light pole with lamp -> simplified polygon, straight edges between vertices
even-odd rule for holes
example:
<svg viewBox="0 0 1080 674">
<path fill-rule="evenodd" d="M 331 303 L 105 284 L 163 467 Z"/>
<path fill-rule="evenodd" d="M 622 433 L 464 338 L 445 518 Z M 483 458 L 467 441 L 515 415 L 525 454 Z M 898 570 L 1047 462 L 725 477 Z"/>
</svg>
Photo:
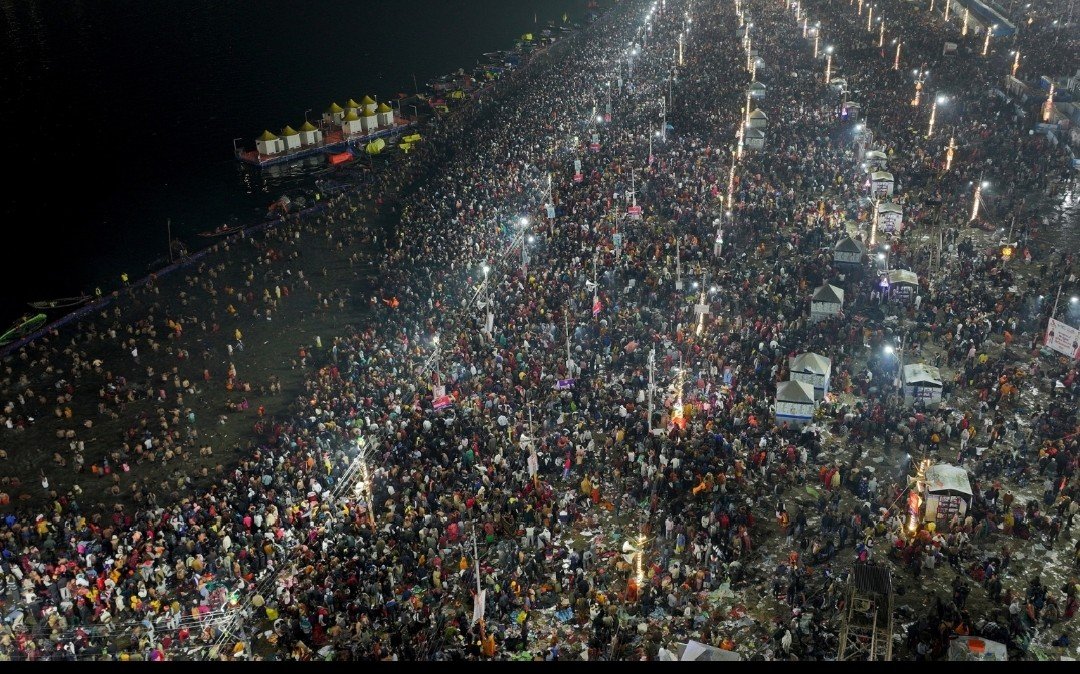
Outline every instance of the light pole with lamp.
<svg viewBox="0 0 1080 674">
<path fill-rule="evenodd" d="M 826 67 L 825 71 L 824 80 L 825 84 L 828 85 L 831 79 L 831 73 L 832 57 L 833 47 L 830 45 L 825 47 L 826 57 Z"/>
<path fill-rule="evenodd" d="M 519 224 L 522 230 L 521 237 L 521 265 L 523 274 L 527 277 L 530 258 L 527 249 L 527 245 L 534 242 L 535 238 L 530 234 L 528 234 L 528 228 L 530 223 L 528 217 L 523 217 L 519 220 Z"/>
<path fill-rule="evenodd" d="M 972 212 L 968 222 L 973 222 L 977 219 L 981 200 L 982 190 L 989 187 L 989 182 L 985 181 L 981 179 L 976 183 L 974 195 Z"/>
<path fill-rule="evenodd" d="M 893 68 L 894 71 L 898 71 L 900 68 L 900 61 L 901 49 L 903 42 L 898 39 L 894 40 L 896 47 Z"/>
<path fill-rule="evenodd" d="M 992 24 L 994 25 L 986 29 L 986 31 L 982 53 L 982 56 L 987 56 L 989 47 L 990 39 L 993 31 L 997 29 L 998 24 Z"/>
<path fill-rule="evenodd" d="M 929 120 L 928 129 L 926 137 L 928 139 L 932 137 L 933 133 L 936 116 L 936 112 L 938 105 L 944 105 L 947 101 L 947 97 L 943 95 L 937 95 L 935 98 L 933 103 Z"/>
<path fill-rule="evenodd" d="M 1014 60 L 1011 71 L 1011 76 L 1015 79 L 1019 67 L 1021 55 L 1019 49 L 1014 50 Z"/>
</svg>

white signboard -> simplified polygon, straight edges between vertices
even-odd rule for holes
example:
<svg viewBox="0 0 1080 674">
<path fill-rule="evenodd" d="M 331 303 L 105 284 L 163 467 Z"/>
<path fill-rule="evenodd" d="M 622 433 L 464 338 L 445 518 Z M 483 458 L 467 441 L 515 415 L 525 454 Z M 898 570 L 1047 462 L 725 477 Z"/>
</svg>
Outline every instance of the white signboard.
<svg viewBox="0 0 1080 674">
<path fill-rule="evenodd" d="M 1050 319 L 1048 325 L 1045 341 L 1045 345 L 1053 350 L 1075 359 L 1080 358 L 1080 330 L 1054 319 Z"/>
</svg>

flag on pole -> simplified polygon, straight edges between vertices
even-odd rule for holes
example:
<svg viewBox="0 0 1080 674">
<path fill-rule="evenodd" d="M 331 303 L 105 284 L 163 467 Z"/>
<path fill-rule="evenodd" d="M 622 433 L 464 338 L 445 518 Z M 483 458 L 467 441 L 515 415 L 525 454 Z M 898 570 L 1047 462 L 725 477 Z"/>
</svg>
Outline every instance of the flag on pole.
<svg viewBox="0 0 1080 674">
<path fill-rule="evenodd" d="M 472 624 L 484 619 L 486 598 L 486 590 L 480 590 L 478 593 L 474 594 L 473 609 Z"/>
<path fill-rule="evenodd" d="M 592 308 L 592 315 L 595 317 L 600 313 L 602 308 L 602 304 L 599 298 L 594 300 Z"/>
</svg>

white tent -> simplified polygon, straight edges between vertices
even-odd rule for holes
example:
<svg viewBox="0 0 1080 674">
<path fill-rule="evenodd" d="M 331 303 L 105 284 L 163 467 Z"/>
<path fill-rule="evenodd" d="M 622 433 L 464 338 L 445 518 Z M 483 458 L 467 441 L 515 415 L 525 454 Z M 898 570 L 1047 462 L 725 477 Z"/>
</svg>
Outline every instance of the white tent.
<svg viewBox="0 0 1080 674">
<path fill-rule="evenodd" d="M 925 503 L 923 515 L 923 522 L 938 522 L 940 527 L 947 523 L 955 515 L 965 517 L 972 492 L 966 469 L 948 464 L 934 464 L 926 470 L 924 482 L 924 495 Z"/>
<path fill-rule="evenodd" d="M 903 214 L 903 209 L 899 204 L 892 202 L 883 202 L 878 204 L 877 208 L 878 216 L 878 230 L 883 232 L 899 234 L 902 228 Z"/>
<path fill-rule="evenodd" d="M 259 154 L 266 155 L 271 155 L 278 154 L 285 151 L 285 147 L 284 142 L 279 137 L 267 130 L 265 130 L 263 134 L 256 139 L 256 148 Z"/>
<path fill-rule="evenodd" d="M 663 661 L 741 661 L 742 657 L 738 653 L 711 646 L 694 640 L 685 643 L 677 642 L 673 644 L 675 651 L 660 647 L 658 654 L 658 660 Z"/>
<path fill-rule="evenodd" d="M 861 266 L 865 253 L 865 246 L 860 242 L 848 236 L 838 242 L 834 249 L 834 265 Z"/>
<path fill-rule="evenodd" d="M 859 103 L 852 101 L 848 101 L 843 104 L 842 115 L 846 116 L 849 121 L 856 121 L 859 119 L 861 111 L 861 106 Z"/>
<path fill-rule="evenodd" d="M 812 422 L 815 409 L 814 392 L 812 385 L 803 382 L 790 380 L 778 384 L 775 405 L 775 418 L 778 425 L 786 422 L 789 426 L 800 428 Z"/>
<path fill-rule="evenodd" d="M 927 405 L 933 405 L 941 402 L 943 385 L 939 368 L 921 363 L 914 363 L 903 366 L 902 379 L 905 404 L 912 405 L 918 400 Z"/>
<path fill-rule="evenodd" d="M 843 306 L 844 296 L 844 290 L 828 283 L 815 290 L 811 298 L 811 304 L 810 321 L 815 322 L 830 317 L 839 315 Z"/>
<path fill-rule="evenodd" d="M 765 96 L 766 92 L 766 86 L 760 82 L 754 82 L 749 85 L 748 90 L 749 95 L 753 98 L 760 98 Z"/>
<path fill-rule="evenodd" d="M 878 150 L 870 150 L 865 153 L 864 158 L 867 163 L 875 163 L 879 165 L 879 168 L 883 168 L 888 158 L 885 152 Z"/>
<path fill-rule="evenodd" d="M 894 178 L 893 174 L 887 171 L 876 171 L 870 174 L 871 186 L 871 195 L 876 197 L 887 196 L 892 196 L 894 191 Z"/>
<path fill-rule="evenodd" d="M 767 125 L 767 114 L 757 108 L 748 115 L 750 128 L 759 129 L 765 129 Z"/>
<path fill-rule="evenodd" d="M 790 379 L 809 384 L 813 387 L 815 400 L 822 400 L 829 389 L 829 383 L 831 375 L 831 360 L 824 356 L 809 351 L 789 359 Z"/>
</svg>

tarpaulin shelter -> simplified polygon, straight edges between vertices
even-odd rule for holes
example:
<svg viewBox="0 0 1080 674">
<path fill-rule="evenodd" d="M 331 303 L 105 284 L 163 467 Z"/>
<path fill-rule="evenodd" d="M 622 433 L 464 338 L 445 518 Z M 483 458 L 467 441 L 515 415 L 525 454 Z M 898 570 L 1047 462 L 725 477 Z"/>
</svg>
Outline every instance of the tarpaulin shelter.
<svg viewBox="0 0 1080 674">
<path fill-rule="evenodd" d="M 905 405 L 913 405 L 917 400 L 926 405 L 933 405 L 941 402 L 943 385 L 939 369 L 933 366 L 922 363 L 914 363 L 903 366 L 902 377 L 904 400 Z"/>
<path fill-rule="evenodd" d="M 815 409 L 814 388 L 809 384 L 798 381 L 789 380 L 778 384 L 775 403 L 775 416 L 777 425 L 786 423 L 790 426 L 801 428 L 812 421 Z"/>
<path fill-rule="evenodd" d="M 870 174 L 871 185 L 870 194 L 876 197 L 892 196 L 894 192 L 894 178 L 893 174 L 887 171 L 876 171 Z"/>
<path fill-rule="evenodd" d="M 809 352 L 792 357 L 789 361 L 790 379 L 809 384 L 813 387 L 815 400 L 822 400 L 828 391 L 831 374 L 831 360 L 824 356 Z"/>
<path fill-rule="evenodd" d="M 878 204 L 877 208 L 878 218 L 878 230 L 884 232 L 892 234 L 898 234 L 901 232 L 903 220 L 903 208 L 899 204 L 892 202 L 883 202 Z"/>
<path fill-rule="evenodd" d="M 981 637 L 965 636 L 958 636 L 950 640 L 948 655 L 948 661 L 1007 661 L 1007 646 L 1002 643 Z"/>
<path fill-rule="evenodd" d="M 934 464 L 927 469 L 924 478 L 924 501 L 923 522 L 937 522 L 939 526 L 944 526 L 956 514 L 962 519 L 966 514 L 972 495 L 972 491 L 966 469 L 948 464 Z"/>
</svg>

